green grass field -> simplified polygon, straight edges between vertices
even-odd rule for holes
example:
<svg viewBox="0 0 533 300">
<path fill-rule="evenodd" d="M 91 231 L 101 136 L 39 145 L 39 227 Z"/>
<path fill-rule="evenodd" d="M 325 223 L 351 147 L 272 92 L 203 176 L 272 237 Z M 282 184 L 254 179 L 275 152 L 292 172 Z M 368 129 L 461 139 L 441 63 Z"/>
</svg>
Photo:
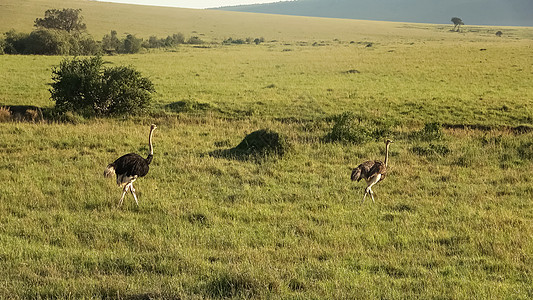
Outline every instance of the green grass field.
<svg viewBox="0 0 533 300">
<path fill-rule="evenodd" d="M 465 33 L 453 33 L 444 25 L 410 24 L 320 19 L 127 6 L 86 1 L 69 1 L 82 7 L 90 33 L 98 37 L 113 29 L 123 32 L 127 28 L 140 36 L 201 33 L 210 48 L 181 47 L 166 51 L 104 57 L 112 65 L 131 65 L 153 80 L 157 91 L 151 115 L 114 119 L 76 119 L 74 123 L 5 121 L 0 123 L 0 299 L 77 298 L 146 299 L 377 299 L 529 299 L 533 297 L 533 107 L 533 45 L 531 28 L 498 28 L 509 35 L 497 39 L 492 32 L 495 28 L 465 26 Z M 0 55 L 0 106 L 35 105 L 44 108 L 54 107 L 48 92 L 52 69 L 63 57 Z M 376 203 L 362 201 L 364 182 L 350 182 L 350 169 L 367 159 L 384 159 L 384 143 L 379 139 L 357 145 L 327 142 L 325 138 L 334 125 L 333 116 L 349 111 L 359 118 L 360 126 L 385 130 L 395 142 L 391 147 L 390 175 L 375 187 Z M 146 156 L 149 124 L 159 125 L 154 135 L 155 156 L 149 174 L 135 182 L 140 206 L 128 195 L 122 208 L 116 208 L 121 192 L 114 180 L 102 178 L 104 167 L 122 154 L 133 152 Z M 211 154 L 237 145 L 247 133 L 266 127 L 286 135 L 293 149 L 283 158 L 260 161 L 228 159 Z M 0 21 L 0 28 L 30 31 L 34 20 L 47 8 L 64 7 L 65 1 L 21 1 L 28 5 L 26 12 L 13 8 L 14 1 L 8 0 L 0 10 L 0 19 L 8 7 L 19 14 L 11 23 Z M 222 46 L 219 42 L 226 37 L 265 36 L 265 44 Z M 444 124 L 443 137 L 421 135 L 425 124 L 432 122 Z M 177 111 L 176 103 L 187 104 Z"/>
</svg>

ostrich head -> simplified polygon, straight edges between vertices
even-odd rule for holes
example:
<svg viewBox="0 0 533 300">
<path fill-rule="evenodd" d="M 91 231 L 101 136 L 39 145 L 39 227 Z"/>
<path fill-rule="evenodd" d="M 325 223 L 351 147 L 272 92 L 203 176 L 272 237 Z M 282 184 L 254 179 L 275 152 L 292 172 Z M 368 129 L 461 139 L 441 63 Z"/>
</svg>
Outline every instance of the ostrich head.
<svg viewBox="0 0 533 300">
<path fill-rule="evenodd" d="M 393 141 L 389 139 L 388 139 L 386 140 L 385 141 L 386 146 L 387 145 L 393 143 Z"/>
<path fill-rule="evenodd" d="M 153 130 L 157 129 L 157 126 L 155 124 L 151 124 L 151 130 Z"/>
</svg>

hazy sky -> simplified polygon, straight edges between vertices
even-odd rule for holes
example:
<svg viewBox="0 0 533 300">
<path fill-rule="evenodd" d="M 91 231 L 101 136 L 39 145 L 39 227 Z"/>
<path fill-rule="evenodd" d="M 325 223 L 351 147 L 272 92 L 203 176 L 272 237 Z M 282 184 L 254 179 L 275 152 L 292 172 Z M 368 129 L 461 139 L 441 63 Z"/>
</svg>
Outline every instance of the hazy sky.
<svg viewBox="0 0 533 300">
<path fill-rule="evenodd" d="M 187 8 L 211 8 L 216 7 L 249 4 L 266 3 L 277 2 L 281 0 L 97 0 L 100 1 L 113 2 L 120 3 L 141 4 L 145 5 L 168 6 Z"/>
</svg>

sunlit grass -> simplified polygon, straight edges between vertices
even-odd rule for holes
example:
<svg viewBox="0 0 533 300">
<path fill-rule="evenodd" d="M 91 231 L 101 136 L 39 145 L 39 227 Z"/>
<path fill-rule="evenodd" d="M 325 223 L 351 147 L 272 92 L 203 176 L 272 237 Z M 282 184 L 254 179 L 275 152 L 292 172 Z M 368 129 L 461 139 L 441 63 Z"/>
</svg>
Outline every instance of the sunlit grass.
<svg viewBox="0 0 533 300">
<path fill-rule="evenodd" d="M 420 156 L 409 149 L 420 142 L 406 138 L 398 138 L 392 148 L 390 176 L 376 187 L 377 204 L 361 203 L 363 185 L 349 182 L 350 167 L 365 159 L 381 157 L 383 144 L 379 142 L 358 146 L 302 141 L 300 125 L 266 121 L 230 121 L 209 117 L 198 119 L 159 120 L 160 126 L 154 137 L 155 158 L 149 175 L 136 181 L 141 205 L 137 209 L 129 197 L 121 209 L 114 208 L 121 193 L 112 180 L 104 180 L 101 174 L 106 164 L 124 152 L 146 152 L 147 127 L 133 122 L 92 121 L 81 125 L 2 123 L 2 189 L 2 266 L 9 281 L 6 292 L 32 297 L 79 295 L 171 295 L 213 297 L 265 297 L 269 295 L 315 297 L 396 297 L 446 294 L 455 297 L 507 295 L 525 298 L 531 291 L 529 284 L 531 244 L 528 221 L 531 217 L 531 159 L 521 156 L 519 149 L 531 140 L 530 135 L 508 137 L 505 133 L 468 133 L 446 130 L 443 142 L 451 151 L 445 156 Z M 228 139 L 230 145 L 238 144 L 244 132 L 268 126 L 290 136 L 295 148 L 286 158 L 261 164 L 210 157 L 208 153 L 218 147 L 213 142 Z M 510 155 L 511 167 L 500 165 L 502 155 Z M 325 129 L 310 133 L 319 141 Z"/>
<path fill-rule="evenodd" d="M 516 125 L 531 123 L 531 108 L 526 104 L 530 101 L 532 73 L 528 42 L 504 43 L 490 43 L 475 42 L 464 45 L 452 43 L 431 43 L 427 45 L 376 45 L 370 48 L 352 44 L 334 45 L 324 47 L 267 45 L 253 46 L 230 46 L 201 49 L 183 47 L 174 52 L 165 52 L 104 58 L 112 64 L 132 65 L 153 81 L 158 92 L 155 96 L 156 110 L 165 105 L 181 101 L 190 101 L 208 104 L 210 111 L 229 116 L 261 116 L 281 118 L 323 118 L 345 111 L 354 111 L 369 118 L 385 118 L 391 121 L 423 123 L 430 120 L 453 124 Z M 47 107 L 54 106 L 47 91 L 52 67 L 58 64 L 60 59 L 56 57 L 35 57 L 1 56 L 0 66 L 12 71 L 3 73 L 3 82 L 0 88 L 0 103 L 5 105 L 28 104 Z M 285 47 L 290 47 L 293 51 L 284 51 Z"/>
</svg>

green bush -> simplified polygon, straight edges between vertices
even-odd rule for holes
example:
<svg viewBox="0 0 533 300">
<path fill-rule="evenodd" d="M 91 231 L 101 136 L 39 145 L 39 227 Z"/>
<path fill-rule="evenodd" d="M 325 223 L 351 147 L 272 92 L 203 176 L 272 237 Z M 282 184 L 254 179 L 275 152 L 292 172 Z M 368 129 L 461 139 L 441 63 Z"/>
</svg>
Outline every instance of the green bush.
<svg viewBox="0 0 533 300">
<path fill-rule="evenodd" d="M 181 33 L 176 33 L 178 34 L 174 34 L 171 36 L 166 36 L 168 37 L 164 40 L 164 44 L 166 47 L 170 47 L 185 43 L 185 36 Z"/>
<path fill-rule="evenodd" d="M 204 42 L 204 41 L 200 39 L 200 38 L 196 36 L 193 36 L 191 37 L 187 40 L 188 45 L 189 44 L 196 45 L 203 44 Z"/>
<path fill-rule="evenodd" d="M 289 151 L 291 147 L 286 139 L 283 135 L 271 130 L 267 129 L 261 129 L 253 132 L 247 135 L 234 149 L 237 151 L 247 155 L 265 156 L 274 155 L 283 156 Z"/>
<path fill-rule="evenodd" d="M 70 54 L 70 49 L 75 47 L 76 42 L 72 36 L 65 31 L 56 30 L 52 29 L 41 29 L 31 32 L 28 38 L 27 46 L 24 50 L 24 54 L 51 55 L 66 55 Z"/>
<path fill-rule="evenodd" d="M 6 54 L 26 54 L 49 55 L 93 55 L 100 52 L 100 46 L 87 34 L 79 34 L 73 35 L 63 30 L 47 29 L 42 28 L 34 31 L 29 34 L 19 33 L 12 31 L 6 33 L 6 38 L 3 47 L 1 44 L 0 47 Z"/>
<path fill-rule="evenodd" d="M 76 58 L 63 60 L 58 67 L 53 69 L 52 83 L 50 91 L 52 100 L 56 102 L 55 108 L 58 113 L 75 112 L 84 116 L 105 116 L 114 115 L 137 114 L 146 110 L 151 102 L 151 93 L 155 91 L 153 85 L 149 79 L 142 77 L 140 73 L 132 68 L 123 66 L 110 68 L 103 68 L 103 61 L 100 56 L 82 59 Z"/>
<path fill-rule="evenodd" d="M 101 53 L 102 51 L 101 47 L 91 36 L 87 35 L 80 35 L 77 40 L 77 47 L 75 52 L 71 51 L 70 55 L 96 55 Z"/>
<path fill-rule="evenodd" d="M 153 84 L 148 78 L 142 77 L 141 73 L 130 67 L 121 66 L 107 69 L 103 71 L 102 90 L 103 94 L 101 103 L 105 104 L 102 108 L 108 108 L 100 113 L 110 115 L 138 114 L 146 111 L 151 101 L 151 93 L 155 91 Z"/>
<path fill-rule="evenodd" d="M 55 101 L 55 109 L 59 112 L 64 113 L 70 111 L 74 111 L 84 115 L 99 114 L 106 110 L 103 107 L 109 106 L 102 103 L 101 89 L 102 83 L 102 77 L 101 72 L 103 61 L 101 57 L 92 57 L 94 58 L 81 59 L 63 60 L 58 67 L 53 69 L 52 83 L 50 91 L 52 100 Z"/>
<path fill-rule="evenodd" d="M 142 39 L 136 38 L 134 35 L 128 34 L 123 43 L 122 51 L 119 52 L 124 53 L 132 54 L 137 53 L 141 50 L 142 46 Z"/>
<path fill-rule="evenodd" d="M 121 46 L 121 42 L 117 36 L 117 32 L 115 30 L 111 30 L 110 34 L 103 35 L 105 36 L 102 39 L 102 49 L 105 51 L 110 52 L 115 51 L 113 52 L 118 52 Z"/>
<path fill-rule="evenodd" d="M 370 131 L 363 127 L 355 124 L 355 119 L 353 115 L 344 113 L 345 114 L 340 115 L 335 118 L 335 123 L 328 137 L 329 141 L 335 141 L 345 143 L 362 144 L 367 142 L 371 140 L 371 136 Z"/>
<path fill-rule="evenodd" d="M 22 54 L 24 53 L 27 46 L 29 34 L 16 32 L 15 30 L 11 30 L 5 33 L 6 38 L 5 39 L 4 53 L 8 54 Z"/>
<path fill-rule="evenodd" d="M 211 156 L 242 160 L 248 160 L 260 163 L 269 159 L 281 158 L 292 150 L 292 146 L 288 140 L 284 135 L 269 129 L 261 129 L 248 134 L 236 147 L 224 150 L 217 150 L 210 153 Z"/>
<path fill-rule="evenodd" d="M 326 135 L 325 140 L 329 142 L 336 142 L 358 144 L 363 144 L 373 140 L 379 140 L 394 135 L 391 129 L 392 123 L 378 120 L 370 122 L 365 122 L 360 118 L 350 112 L 345 112 L 341 114 L 333 117 L 334 124 L 331 131 Z"/>
<path fill-rule="evenodd" d="M 147 41 L 143 43 L 143 47 L 148 48 L 174 47 L 181 44 L 186 44 L 185 37 L 182 33 L 178 33 L 176 34 L 171 35 L 173 36 L 168 36 L 164 39 L 160 39 L 155 36 L 150 36 L 148 40 L 149 41 Z"/>
</svg>

